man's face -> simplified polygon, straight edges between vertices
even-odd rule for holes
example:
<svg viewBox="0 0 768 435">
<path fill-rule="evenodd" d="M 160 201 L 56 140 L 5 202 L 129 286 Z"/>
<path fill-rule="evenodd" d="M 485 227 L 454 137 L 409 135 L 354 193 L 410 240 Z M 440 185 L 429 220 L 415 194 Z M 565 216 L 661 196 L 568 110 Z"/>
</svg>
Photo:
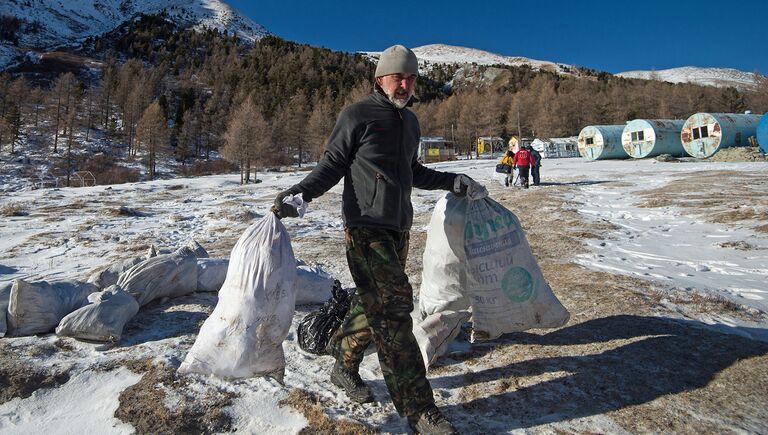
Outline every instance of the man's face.
<svg viewBox="0 0 768 435">
<path fill-rule="evenodd" d="M 401 109 L 405 107 L 411 97 L 414 93 L 416 74 L 406 74 L 398 73 L 375 78 L 376 82 L 382 89 L 390 100 L 397 108 Z"/>
</svg>

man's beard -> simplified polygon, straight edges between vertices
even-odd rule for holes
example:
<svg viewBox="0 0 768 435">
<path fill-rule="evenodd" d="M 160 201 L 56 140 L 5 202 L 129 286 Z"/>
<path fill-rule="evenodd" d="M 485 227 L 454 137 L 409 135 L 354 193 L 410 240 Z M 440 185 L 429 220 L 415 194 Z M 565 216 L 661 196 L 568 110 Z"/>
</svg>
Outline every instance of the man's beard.
<svg viewBox="0 0 768 435">
<path fill-rule="evenodd" d="M 396 108 L 401 109 L 407 106 L 408 103 L 413 94 L 413 91 L 409 92 L 405 98 L 401 98 L 396 95 L 396 91 L 388 92 L 384 91 L 390 101 Z"/>
</svg>

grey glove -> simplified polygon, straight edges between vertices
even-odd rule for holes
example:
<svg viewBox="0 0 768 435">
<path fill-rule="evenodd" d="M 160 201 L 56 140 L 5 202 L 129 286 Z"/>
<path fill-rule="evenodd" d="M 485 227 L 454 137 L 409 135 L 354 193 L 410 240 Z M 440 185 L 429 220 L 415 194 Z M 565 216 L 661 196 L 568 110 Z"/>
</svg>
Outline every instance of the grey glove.
<svg viewBox="0 0 768 435">
<path fill-rule="evenodd" d="M 293 206 L 289 204 L 284 203 L 283 200 L 285 197 L 299 193 L 292 189 L 289 189 L 279 193 L 275 199 L 274 205 L 271 209 L 272 213 L 273 211 L 279 219 L 286 217 L 294 218 L 299 216 L 297 209 Z"/>
<path fill-rule="evenodd" d="M 488 192 L 486 188 L 468 176 L 459 173 L 454 180 L 453 193 L 459 196 L 466 196 L 471 200 L 476 200 L 484 198 L 488 196 Z"/>
</svg>

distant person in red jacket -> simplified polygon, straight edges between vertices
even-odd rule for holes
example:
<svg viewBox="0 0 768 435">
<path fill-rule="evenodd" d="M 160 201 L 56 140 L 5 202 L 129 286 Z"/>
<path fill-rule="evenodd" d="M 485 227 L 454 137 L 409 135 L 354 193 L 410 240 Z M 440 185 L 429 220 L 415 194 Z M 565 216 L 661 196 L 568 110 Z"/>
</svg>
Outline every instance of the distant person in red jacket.
<svg viewBox="0 0 768 435">
<path fill-rule="evenodd" d="M 529 146 L 522 147 L 521 145 L 519 152 L 515 153 L 513 162 L 515 167 L 517 168 L 521 184 L 523 186 L 528 189 L 529 185 L 529 168 L 535 163 L 529 149 L 528 148 Z"/>
</svg>

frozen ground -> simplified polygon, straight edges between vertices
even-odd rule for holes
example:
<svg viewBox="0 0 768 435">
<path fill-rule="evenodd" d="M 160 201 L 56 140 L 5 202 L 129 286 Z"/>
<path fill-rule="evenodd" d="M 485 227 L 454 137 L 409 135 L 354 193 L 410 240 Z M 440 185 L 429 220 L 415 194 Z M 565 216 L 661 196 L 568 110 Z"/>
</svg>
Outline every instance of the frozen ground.
<svg viewBox="0 0 768 435">
<path fill-rule="evenodd" d="M 492 178 L 493 160 L 471 160 L 434 165 L 445 170 L 466 173 L 488 185 L 493 197 L 519 215 L 547 279 L 573 316 L 570 324 L 558 330 L 511 334 L 489 343 L 471 345 L 462 337 L 430 374 L 437 401 L 463 433 L 767 432 L 768 428 L 768 327 L 766 291 L 768 163 L 659 163 L 652 160 L 589 162 L 578 159 L 544 160 L 542 187 L 525 190 L 504 188 Z M 201 293 L 146 306 L 127 326 L 121 342 L 111 348 L 49 335 L 0 339 L 0 368 L 6 392 L 0 395 L 0 433 L 131 433 L 186 432 L 298 433 L 303 427 L 343 432 L 348 418 L 355 430 L 402 433 L 408 429 L 389 402 L 375 355 L 367 356 L 361 374 L 371 385 L 378 403 L 361 407 L 350 402 L 327 381 L 332 359 L 305 354 L 298 349 L 293 328 L 285 344 L 287 363 L 285 386 L 264 378 L 233 381 L 174 374 L 216 300 L 216 294 Z M 301 179 L 305 173 L 258 173 L 261 184 L 240 186 L 235 175 L 68 189 L 12 190 L 13 181 L 1 179 L 0 210 L 19 211 L 0 216 L 0 284 L 20 277 L 28 280 L 85 279 L 90 271 L 117 259 L 143 253 L 152 245 L 170 250 L 194 237 L 214 257 L 227 257 L 236 239 L 252 220 L 266 213 L 276 193 Z M 305 219 L 286 221 L 297 257 L 323 267 L 348 287 L 354 286 L 345 265 L 340 215 L 340 185 L 312 203 Z M 426 225 L 440 192 L 416 191 L 411 253 L 407 269 L 417 291 Z M 297 307 L 294 324 L 314 307 Z M 321 408 L 324 421 L 306 409 Z"/>
<path fill-rule="evenodd" d="M 646 160 L 584 165 L 585 175 L 590 180 L 573 193 L 573 198 L 580 204 L 577 211 L 593 219 L 607 221 L 618 227 L 606 239 L 589 241 L 590 252 L 580 256 L 579 262 L 593 268 L 655 279 L 674 287 L 716 293 L 741 304 L 752 306 L 768 313 L 768 239 L 764 229 L 755 229 L 767 223 L 768 183 L 763 182 L 768 174 L 768 165 L 761 163 L 686 163 L 664 164 Z M 648 202 L 649 193 L 655 196 L 686 196 L 678 190 L 679 184 L 692 182 L 698 191 L 688 198 L 703 197 L 716 201 L 720 195 L 735 197 L 745 188 L 755 200 L 733 204 L 727 201 L 704 208 L 679 206 L 671 202 L 661 207 L 649 207 Z M 715 223 L 702 214 L 716 215 L 733 210 L 754 210 L 754 219 L 732 219 Z M 553 163 L 548 173 L 570 170 L 567 166 Z M 719 183 L 714 177 L 723 177 Z"/>
</svg>

